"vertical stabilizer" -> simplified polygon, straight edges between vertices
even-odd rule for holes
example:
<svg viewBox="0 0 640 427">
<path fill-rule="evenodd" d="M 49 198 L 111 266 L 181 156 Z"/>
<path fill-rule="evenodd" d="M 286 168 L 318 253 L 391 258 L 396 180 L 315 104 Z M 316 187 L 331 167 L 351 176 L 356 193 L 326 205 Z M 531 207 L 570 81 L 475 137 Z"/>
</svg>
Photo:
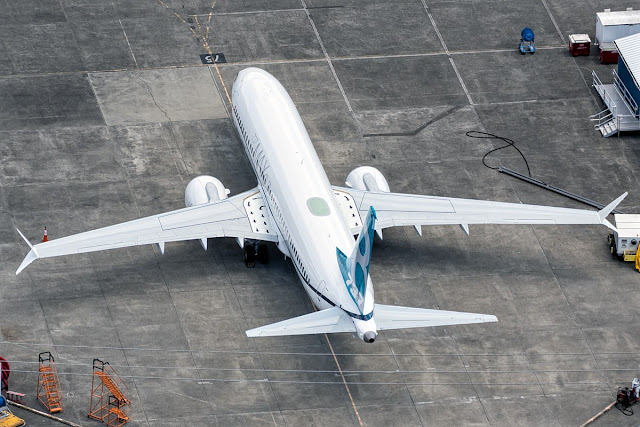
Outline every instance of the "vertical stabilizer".
<svg viewBox="0 0 640 427">
<path fill-rule="evenodd" d="M 352 253 L 348 258 L 339 248 L 336 248 L 338 262 L 343 279 L 350 295 L 358 307 L 362 315 L 363 310 L 369 271 L 375 227 L 376 214 L 374 208 L 370 207 L 361 232 L 357 239 L 356 244 Z"/>
</svg>

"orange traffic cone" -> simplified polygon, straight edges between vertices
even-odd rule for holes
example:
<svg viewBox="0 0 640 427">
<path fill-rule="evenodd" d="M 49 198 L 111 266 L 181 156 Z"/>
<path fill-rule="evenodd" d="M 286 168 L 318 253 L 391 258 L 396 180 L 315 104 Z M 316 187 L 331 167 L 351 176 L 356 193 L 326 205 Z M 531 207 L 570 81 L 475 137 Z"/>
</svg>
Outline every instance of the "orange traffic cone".
<svg viewBox="0 0 640 427">
<path fill-rule="evenodd" d="M 45 226 L 44 230 L 44 234 L 42 242 L 47 242 L 48 240 L 47 229 Z"/>
</svg>

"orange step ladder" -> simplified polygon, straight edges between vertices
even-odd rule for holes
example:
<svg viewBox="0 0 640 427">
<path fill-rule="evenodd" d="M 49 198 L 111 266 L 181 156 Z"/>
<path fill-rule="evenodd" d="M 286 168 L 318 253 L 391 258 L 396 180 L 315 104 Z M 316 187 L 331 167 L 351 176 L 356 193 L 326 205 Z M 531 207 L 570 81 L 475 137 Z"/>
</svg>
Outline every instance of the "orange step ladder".
<svg viewBox="0 0 640 427">
<path fill-rule="evenodd" d="M 62 412 L 61 400 L 62 396 L 56 367 L 53 355 L 49 352 L 44 352 L 39 354 L 39 367 L 38 378 L 37 397 L 40 402 L 52 413 Z"/>
<path fill-rule="evenodd" d="M 121 427 L 129 421 L 126 411 L 131 402 L 127 397 L 128 392 L 128 388 L 124 382 L 117 374 L 109 364 L 98 359 L 93 359 L 93 365 L 92 388 L 89 417 L 101 421 L 106 421 L 107 426 Z"/>
<path fill-rule="evenodd" d="M 119 400 L 112 396 L 109 396 L 109 404 L 112 406 L 108 409 L 108 413 L 106 418 L 107 426 L 119 427 L 125 425 L 129 420 L 128 415 L 121 409 L 123 406 Z"/>
</svg>

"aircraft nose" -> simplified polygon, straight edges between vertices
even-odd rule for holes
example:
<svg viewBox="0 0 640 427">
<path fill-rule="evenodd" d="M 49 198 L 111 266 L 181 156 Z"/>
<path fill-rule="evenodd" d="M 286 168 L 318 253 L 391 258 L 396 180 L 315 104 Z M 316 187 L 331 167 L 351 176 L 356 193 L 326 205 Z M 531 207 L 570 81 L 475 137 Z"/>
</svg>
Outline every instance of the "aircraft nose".
<svg viewBox="0 0 640 427">
<path fill-rule="evenodd" d="M 376 340 L 375 339 L 377 336 L 376 332 L 372 331 L 367 331 L 369 332 L 365 332 L 363 336 L 363 341 L 367 343 L 372 343 Z"/>
</svg>

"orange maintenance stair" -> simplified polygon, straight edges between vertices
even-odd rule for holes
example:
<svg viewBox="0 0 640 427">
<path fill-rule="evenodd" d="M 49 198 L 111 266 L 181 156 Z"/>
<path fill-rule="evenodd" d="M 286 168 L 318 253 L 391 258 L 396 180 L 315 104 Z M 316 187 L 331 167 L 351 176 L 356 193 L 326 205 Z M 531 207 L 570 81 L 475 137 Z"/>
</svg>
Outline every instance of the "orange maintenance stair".
<svg viewBox="0 0 640 427">
<path fill-rule="evenodd" d="M 127 397 L 128 392 L 128 388 L 124 382 L 117 374 L 109 364 L 98 359 L 94 359 L 93 363 L 92 390 L 90 409 L 88 417 L 105 422 L 107 426 L 121 427 L 130 420 L 126 412 L 131 402 Z"/>
<path fill-rule="evenodd" d="M 127 406 L 123 406 L 121 402 L 111 395 L 109 398 L 109 404 L 112 406 L 108 409 L 108 413 L 106 418 L 107 426 L 117 427 L 121 427 L 129 421 L 129 417 L 121 408 Z"/>
<path fill-rule="evenodd" d="M 39 369 L 38 378 L 37 397 L 44 406 L 48 409 L 50 413 L 55 413 L 64 411 L 61 404 L 62 393 L 60 388 L 58 376 L 53 355 L 49 352 L 44 352 L 39 354 Z"/>
<path fill-rule="evenodd" d="M 99 372 L 95 372 L 95 375 L 98 376 L 104 385 L 109 391 L 113 397 L 124 404 L 129 404 L 130 402 L 125 396 L 108 373 L 97 371 Z"/>
</svg>

